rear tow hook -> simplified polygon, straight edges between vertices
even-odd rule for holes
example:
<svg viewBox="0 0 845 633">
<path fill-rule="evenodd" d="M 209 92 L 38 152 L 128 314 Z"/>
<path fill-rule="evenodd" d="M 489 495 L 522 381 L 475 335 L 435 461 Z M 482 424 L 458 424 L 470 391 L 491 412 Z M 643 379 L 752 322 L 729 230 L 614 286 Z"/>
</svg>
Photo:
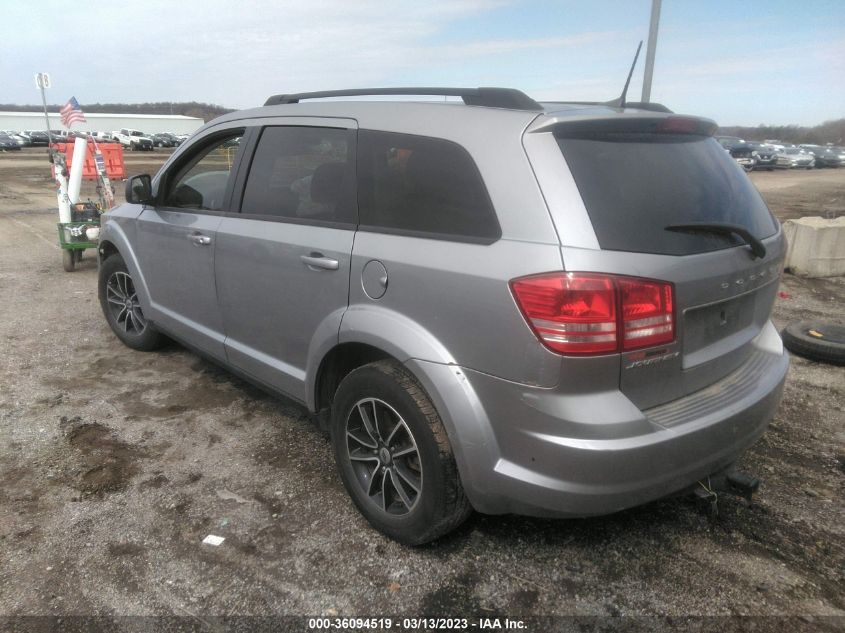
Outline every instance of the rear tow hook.
<svg viewBox="0 0 845 633">
<path fill-rule="evenodd" d="M 728 494 L 744 498 L 750 505 L 753 495 L 760 487 L 760 479 L 748 473 L 736 470 L 728 470 L 710 476 L 697 482 L 693 492 L 697 498 L 709 504 L 709 513 L 712 520 L 718 516 L 718 500 L 720 494 Z"/>
</svg>

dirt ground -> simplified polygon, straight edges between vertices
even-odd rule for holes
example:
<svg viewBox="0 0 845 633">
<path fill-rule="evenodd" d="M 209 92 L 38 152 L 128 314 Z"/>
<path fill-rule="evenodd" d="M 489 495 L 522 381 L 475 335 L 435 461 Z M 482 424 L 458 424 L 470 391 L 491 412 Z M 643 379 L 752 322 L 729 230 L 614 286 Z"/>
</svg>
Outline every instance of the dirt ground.
<svg viewBox="0 0 845 633">
<path fill-rule="evenodd" d="M 751 505 L 730 497 L 722 500 L 720 517 L 711 523 L 704 508 L 690 498 L 673 498 L 600 519 L 559 521 L 475 515 L 453 535 L 417 550 L 403 547 L 374 532 L 354 509 L 335 473 L 329 444 L 298 405 L 272 398 L 176 345 L 152 355 L 128 350 L 110 333 L 96 301 L 96 259 L 88 252 L 75 273 L 63 273 L 57 241 L 55 198 L 43 149 L 0 155 L 0 390 L 0 615 L 179 615 L 200 620 L 209 616 L 271 614 L 489 616 L 495 615 L 670 616 L 790 615 L 804 627 L 835 631 L 845 624 L 845 369 L 793 357 L 783 402 L 769 432 L 742 458 L 741 467 L 762 477 L 764 485 Z M 845 213 L 845 169 L 750 175 L 779 218 Z M 786 276 L 773 315 L 779 329 L 791 320 L 810 317 L 844 320 L 845 278 L 810 280 Z M 166 154 L 158 151 L 151 155 L 127 154 L 128 173 L 153 172 Z M 219 548 L 200 543 L 208 533 L 226 537 Z"/>
</svg>

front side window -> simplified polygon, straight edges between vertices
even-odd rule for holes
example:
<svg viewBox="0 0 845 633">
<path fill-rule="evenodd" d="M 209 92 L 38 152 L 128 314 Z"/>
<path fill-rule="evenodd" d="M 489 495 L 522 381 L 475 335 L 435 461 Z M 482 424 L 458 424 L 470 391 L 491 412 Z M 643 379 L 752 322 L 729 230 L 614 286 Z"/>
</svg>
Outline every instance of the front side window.
<svg viewBox="0 0 845 633">
<path fill-rule="evenodd" d="M 493 241 L 501 235 L 499 225 L 478 169 L 467 151 L 459 145 L 447 140 L 406 134 L 360 130 L 359 135 L 358 164 L 359 206 L 360 224 L 366 228 L 427 234 L 444 239 Z"/>
<path fill-rule="evenodd" d="M 223 207 L 226 190 L 232 168 L 239 148 L 243 130 L 238 130 L 227 136 L 214 140 L 210 145 L 206 145 L 184 162 L 177 166 L 172 178 L 168 177 L 166 192 L 161 203 L 166 207 L 220 211 Z"/>
<path fill-rule="evenodd" d="M 240 213 L 294 221 L 308 221 L 350 223 L 354 221 L 354 211 L 350 197 L 352 174 L 350 133 L 347 129 L 314 127 L 285 126 L 267 128 L 263 131 L 254 155 L 245 187 Z"/>
</svg>

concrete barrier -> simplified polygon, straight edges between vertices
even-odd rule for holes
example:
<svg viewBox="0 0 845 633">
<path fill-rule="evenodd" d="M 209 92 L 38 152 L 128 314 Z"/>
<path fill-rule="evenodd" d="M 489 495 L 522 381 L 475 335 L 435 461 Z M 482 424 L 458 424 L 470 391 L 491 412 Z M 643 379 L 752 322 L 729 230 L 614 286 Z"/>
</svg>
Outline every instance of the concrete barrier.
<svg viewBox="0 0 845 633">
<path fill-rule="evenodd" d="M 806 277 L 825 277 L 845 275 L 845 217 L 830 219 L 819 217 L 806 217 L 795 220 L 788 220 L 783 223 L 784 231 L 789 243 L 786 260 L 785 268 L 794 274 Z"/>
</svg>

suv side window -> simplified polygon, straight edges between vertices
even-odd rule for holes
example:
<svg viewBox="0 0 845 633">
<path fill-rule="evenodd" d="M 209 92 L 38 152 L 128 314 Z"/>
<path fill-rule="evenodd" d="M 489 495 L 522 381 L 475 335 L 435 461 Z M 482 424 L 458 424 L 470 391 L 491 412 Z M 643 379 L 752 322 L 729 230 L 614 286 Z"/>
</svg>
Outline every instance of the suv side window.
<svg viewBox="0 0 845 633">
<path fill-rule="evenodd" d="M 166 207 L 197 209 L 218 211 L 222 209 L 230 173 L 240 146 L 243 130 L 237 130 L 226 136 L 215 140 L 190 157 L 178 167 L 172 177 L 168 177 L 166 191 L 161 204 Z"/>
<path fill-rule="evenodd" d="M 491 242 L 501 237 L 500 228 L 488 194 L 475 163 L 464 148 L 448 140 L 405 134 L 359 130 L 358 157 L 359 214 L 361 227 L 388 232 L 420 233 L 446 239 Z"/>
<path fill-rule="evenodd" d="M 241 207 L 241 214 L 298 222 L 330 222 L 353 223 L 354 219 L 351 191 L 353 182 L 351 133 L 348 129 L 296 126 L 265 127 L 258 142 L 245 186 Z"/>
</svg>

